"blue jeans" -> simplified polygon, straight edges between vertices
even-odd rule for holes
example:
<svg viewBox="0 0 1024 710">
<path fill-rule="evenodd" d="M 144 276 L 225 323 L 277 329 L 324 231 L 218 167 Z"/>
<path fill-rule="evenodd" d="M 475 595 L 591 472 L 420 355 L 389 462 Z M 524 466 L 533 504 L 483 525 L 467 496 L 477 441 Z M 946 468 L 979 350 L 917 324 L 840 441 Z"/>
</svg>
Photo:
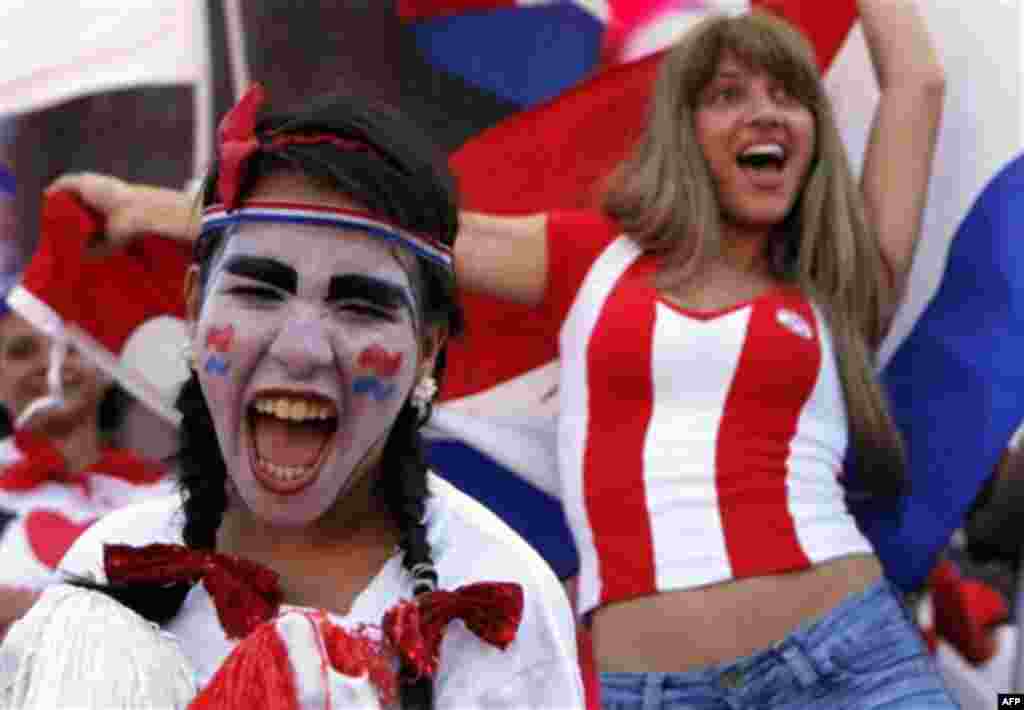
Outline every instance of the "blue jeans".
<svg viewBox="0 0 1024 710">
<path fill-rule="evenodd" d="M 891 584 L 883 580 L 859 594 L 851 596 L 822 618 L 807 623 L 767 650 L 738 660 L 683 673 L 601 673 L 602 706 L 606 710 L 901 710 L 954 709 L 958 707 L 942 680 L 909 613 Z"/>
</svg>

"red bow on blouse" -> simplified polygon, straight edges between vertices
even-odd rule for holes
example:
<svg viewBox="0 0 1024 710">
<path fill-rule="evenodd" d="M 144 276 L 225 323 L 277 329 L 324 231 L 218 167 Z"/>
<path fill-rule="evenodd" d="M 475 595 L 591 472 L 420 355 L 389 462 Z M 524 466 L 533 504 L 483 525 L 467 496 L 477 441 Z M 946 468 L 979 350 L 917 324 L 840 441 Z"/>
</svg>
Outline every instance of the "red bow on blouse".
<svg viewBox="0 0 1024 710">
<path fill-rule="evenodd" d="M 441 590 L 421 594 L 413 601 L 402 601 L 386 613 L 383 622 L 383 631 L 389 643 L 401 657 L 422 675 L 431 676 L 436 672 L 440 657 L 440 647 L 444 632 L 451 620 L 461 619 L 468 629 L 484 641 L 503 650 L 514 640 L 521 622 L 524 604 L 522 586 L 511 583 L 481 582 L 460 587 L 453 591 Z"/>
<path fill-rule="evenodd" d="M 261 565 L 236 557 L 169 544 L 152 544 L 139 548 L 123 545 L 105 545 L 104 550 L 104 567 L 109 582 L 116 584 L 163 584 L 204 582 L 214 603 L 221 624 L 229 638 L 244 638 L 278 613 L 282 597 L 276 573 Z M 422 594 L 413 601 L 402 601 L 385 613 L 382 629 L 388 644 L 420 674 L 429 676 L 436 673 L 444 631 L 452 620 L 461 619 L 469 630 L 491 645 L 504 649 L 514 640 L 521 622 L 524 602 L 522 588 L 519 584 L 482 582 L 464 586 L 452 591 L 441 590 Z"/>
<path fill-rule="evenodd" d="M 104 569 L 109 582 L 115 584 L 156 584 L 193 583 L 202 580 L 214 603 L 221 626 L 229 638 L 243 638 L 255 629 L 259 624 L 272 618 L 278 613 L 282 597 L 277 573 L 259 564 L 233 556 L 171 544 L 152 544 L 142 547 L 134 547 L 126 545 L 104 545 Z"/>
</svg>

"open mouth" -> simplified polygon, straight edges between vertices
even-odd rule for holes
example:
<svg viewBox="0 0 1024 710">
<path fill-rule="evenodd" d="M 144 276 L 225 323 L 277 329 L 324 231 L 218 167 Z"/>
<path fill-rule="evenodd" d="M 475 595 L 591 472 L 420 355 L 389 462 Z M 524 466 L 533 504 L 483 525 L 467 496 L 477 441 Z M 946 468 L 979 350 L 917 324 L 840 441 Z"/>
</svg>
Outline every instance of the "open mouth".
<svg viewBox="0 0 1024 710">
<path fill-rule="evenodd" d="M 788 158 L 787 152 L 783 146 L 777 143 L 766 143 L 751 146 L 745 149 L 737 158 L 737 163 L 741 168 L 754 174 L 771 175 L 781 173 L 785 166 Z"/>
<path fill-rule="evenodd" d="M 331 449 L 330 445 L 338 428 L 338 415 L 334 402 L 317 396 L 275 393 L 259 395 L 250 405 L 247 413 L 252 469 L 257 480 L 270 491 L 279 494 L 297 493 L 310 485 L 318 478 L 319 472 Z"/>
</svg>

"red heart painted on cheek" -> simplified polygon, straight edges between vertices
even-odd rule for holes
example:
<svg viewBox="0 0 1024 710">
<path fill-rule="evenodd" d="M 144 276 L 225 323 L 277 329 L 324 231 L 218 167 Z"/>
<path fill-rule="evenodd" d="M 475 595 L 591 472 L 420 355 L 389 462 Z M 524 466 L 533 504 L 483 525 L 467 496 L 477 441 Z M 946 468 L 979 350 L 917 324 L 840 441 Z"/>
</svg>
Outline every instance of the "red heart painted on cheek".
<svg viewBox="0 0 1024 710">
<path fill-rule="evenodd" d="M 51 569 L 55 569 L 67 551 L 77 539 L 96 519 L 90 519 L 83 523 L 75 523 L 59 512 L 50 510 L 36 510 L 26 516 L 24 524 L 26 537 L 33 553 L 39 561 Z"/>
<path fill-rule="evenodd" d="M 391 353 L 379 345 L 372 345 L 361 352 L 357 361 L 358 367 L 369 369 L 381 377 L 392 377 L 400 368 L 403 356 L 401 352 Z"/>
<path fill-rule="evenodd" d="M 225 353 L 229 351 L 232 345 L 234 334 L 234 330 L 232 325 L 228 325 L 221 327 L 213 327 L 208 331 L 206 339 L 206 348 L 217 352 Z"/>
</svg>

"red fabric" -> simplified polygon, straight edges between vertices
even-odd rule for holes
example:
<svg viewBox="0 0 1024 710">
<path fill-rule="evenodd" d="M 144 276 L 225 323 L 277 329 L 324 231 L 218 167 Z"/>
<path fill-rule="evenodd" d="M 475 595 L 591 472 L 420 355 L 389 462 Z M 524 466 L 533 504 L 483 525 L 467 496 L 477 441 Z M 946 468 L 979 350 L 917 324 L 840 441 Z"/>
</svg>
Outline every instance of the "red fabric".
<svg viewBox="0 0 1024 710">
<path fill-rule="evenodd" d="M 450 166 L 458 178 L 464 206 L 471 210 L 500 214 L 524 214 L 593 206 L 601 181 L 629 152 L 644 124 L 651 89 L 663 52 L 632 62 L 608 67 L 549 102 L 513 116 L 472 138 L 450 157 Z M 443 401 L 476 394 L 557 358 L 556 325 L 541 320 L 531 308 L 470 292 L 461 295 L 469 326 L 463 336 L 449 343 L 450 363 L 440 397 Z M 815 2 L 804 0 L 754 0 L 753 6 L 776 11 L 809 35 L 821 66 L 827 67 L 842 45 L 857 15 L 854 0 Z M 398 5 L 403 17 L 436 8 L 439 0 L 408 0 Z"/>
<path fill-rule="evenodd" d="M 220 159 L 218 169 L 218 193 L 225 208 L 234 209 L 237 205 L 244 165 L 248 158 L 259 149 L 259 142 L 255 132 L 257 115 L 265 100 L 265 92 L 259 83 L 252 85 L 237 103 L 223 118 L 218 129 L 219 151 Z"/>
<path fill-rule="evenodd" d="M 583 492 L 587 515 L 592 527 L 602 603 L 622 600 L 657 588 L 657 575 L 652 524 L 647 502 L 644 452 L 654 405 L 655 384 L 652 367 L 617 368 L 625 377 L 615 377 L 606 363 L 652 363 L 657 300 L 653 296 L 653 278 L 657 263 L 652 256 L 635 260 L 614 286 L 591 334 L 586 352 L 588 407 L 586 445 L 583 454 Z M 635 339 L 622 337 L 623 313 L 627 313 Z"/>
<path fill-rule="evenodd" d="M 325 618 L 322 625 L 324 643 L 332 667 L 340 673 L 353 677 L 358 677 L 366 673 L 379 694 L 382 704 L 391 705 L 397 696 L 397 676 L 384 643 L 373 638 L 359 630 L 349 631 Z"/>
<path fill-rule="evenodd" d="M 146 460 L 129 450 L 108 448 L 103 450 L 99 460 L 81 471 L 70 472 L 60 451 L 45 437 L 19 430 L 14 436 L 15 446 L 22 455 L 21 459 L 5 467 L 0 472 L 0 489 L 8 491 L 26 491 L 48 482 L 81 485 L 87 489 L 89 476 L 100 474 L 110 476 L 135 484 L 149 484 L 157 482 L 167 474 L 157 463 Z"/>
<path fill-rule="evenodd" d="M 258 114 L 265 101 L 265 92 L 261 84 L 255 83 L 223 118 L 218 130 L 220 161 L 218 179 L 218 193 L 225 209 L 232 210 L 238 206 L 240 186 L 245 173 L 245 164 L 261 147 L 274 149 L 294 145 L 312 145 L 328 143 L 344 151 L 361 152 L 377 155 L 377 151 L 369 144 L 360 140 L 340 138 L 331 134 L 282 135 L 274 136 L 263 142 L 255 132 Z"/>
<path fill-rule="evenodd" d="M 468 141 L 450 158 L 450 166 L 458 178 L 463 202 L 467 209 L 498 214 L 521 214 L 593 206 L 597 185 L 628 152 L 644 122 L 647 99 L 661 54 L 632 63 L 613 67 L 535 109 L 515 115 Z M 449 343 L 448 357 L 453 365 L 447 369 L 440 399 L 444 400 L 475 394 L 557 358 L 557 324 L 536 317 L 536 309 L 472 292 L 460 293 L 469 326 L 461 337 Z"/>
<path fill-rule="evenodd" d="M 596 259 L 622 232 L 619 225 L 595 210 L 556 210 L 548 214 L 546 239 L 548 262 L 548 270 L 542 307 L 557 330 L 563 323 L 588 272 Z"/>
<path fill-rule="evenodd" d="M 811 337 L 790 337 L 779 320 L 779 314 L 788 311 L 799 315 L 814 330 L 816 319 L 809 303 L 796 291 L 785 290 L 771 297 L 771 307 L 760 306 L 752 309 L 746 337 L 725 402 L 717 437 L 715 469 L 718 505 L 727 552 L 734 577 L 741 578 L 765 574 L 766 563 L 774 570 L 804 569 L 812 565 L 800 543 L 788 501 L 791 492 L 788 480 L 790 445 L 795 439 L 799 420 L 818 380 L 821 367 L 822 349 L 815 332 Z M 757 471 L 757 484 L 738 481 L 735 471 Z M 759 502 L 756 516 L 744 502 L 752 497 Z M 739 446 L 737 442 L 758 441 L 758 447 Z M 787 377 L 780 379 L 775 374 L 780 371 L 787 372 Z"/>
<path fill-rule="evenodd" d="M 809 2 L 805 0 L 752 0 L 751 4 L 754 8 L 771 11 L 781 16 L 802 31 L 812 42 L 819 65 L 823 70 L 828 68 L 843 44 L 858 15 L 855 0 L 829 0 L 829 2 Z"/>
<path fill-rule="evenodd" d="M 162 315 L 185 318 L 183 292 L 185 275 L 190 259 L 189 248 L 183 243 L 154 235 L 148 235 L 134 241 L 127 247 L 102 258 L 94 258 L 87 254 L 87 248 L 103 232 L 102 220 L 87 208 L 71 192 L 59 191 L 44 194 L 39 245 L 23 275 L 22 285 L 35 296 L 50 306 L 65 322 L 78 325 L 113 354 L 117 355 L 132 332 L 149 319 Z"/>
<path fill-rule="evenodd" d="M 964 579 L 953 562 L 946 560 L 936 566 L 929 579 L 934 620 L 934 634 L 950 643 L 969 662 L 975 665 L 982 664 L 994 656 L 997 650 L 994 627 L 1008 619 L 1009 614 L 1006 602 L 998 591 L 978 580 Z"/>
<path fill-rule="evenodd" d="M 268 710 L 301 710 L 294 675 L 289 658 L 287 647 L 272 623 L 266 623 L 258 627 L 234 649 L 209 682 L 189 705 L 189 710 L 254 710 L 258 708 Z"/>
<path fill-rule="evenodd" d="M 0 470 L 0 490 L 12 493 L 25 493 L 45 484 L 50 483 L 66 486 L 79 486 L 86 497 L 92 497 L 91 480 L 94 475 L 106 475 L 135 485 L 156 484 L 167 474 L 159 464 L 142 458 L 130 450 L 104 449 L 99 460 L 80 471 L 68 471 L 66 462 L 58 449 L 47 438 L 25 431 L 17 431 L 14 436 L 14 444 L 23 457 Z M 97 519 L 93 517 L 79 521 L 71 520 L 63 511 L 40 508 L 24 513 L 23 520 L 25 536 L 32 553 L 41 564 L 51 569 L 55 569 L 72 544 Z"/>
<path fill-rule="evenodd" d="M 276 620 L 262 624 L 237 645 L 210 681 L 189 706 L 190 710 L 252 710 L 256 708 L 272 708 L 276 710 L 298 710 L 301 706 L 289 651 L 276 626 Z M 391 706 L 398 696 L 397 675 L 393 666 L 391 649 L 361 629 L 350 631 L 333 623 L 323 611 L 297 612 L 308 619 L 322 639 L 327 662 L 337 672 L 356 678 L 367 675 L 383 706 Z M 326 664 L 323 669 L 326 678 Z"/>
<path fill-rule="evenodd" d="M 55 570 L 64 556 L 81 534 L 99 518 L 91 518 L 81 522 L 74 522 L 59 511 L 41 509 L 28 512 L 24 518 L 24 529 L 26 538 L 33 554 L 40 563 L 51 569 Z"/>
<path fill-rule="evenodd" d="M 252 632 L 258 625 L 274 617 L 280 607 L 282 596 L 277 573 L 256 563 L 240 558 L 202 550 L 195 550 L 179 545 L 153 544 L 139 548 L 123 545 L 104 545 L 104 569 L 110 583 L 133 584 L 155 584 L 194 583 L 202 579 L 214 603 L 222 627 L 229 638 L 241 638 Z"/>
<path fill-rule="evenodd" d="M 512 7 L 517 4 L 516 0 L 397 0 L 396 5 L 396 13 L 402 21 L 416 21 L 430 19 L 443 16 L 471 12 L 485 12 L 504 7 Z"/>
<path fill-rule="evenodd" d="M 600 690 L 600 678 L 594 654 L 591 632 L 580 622 L 577 626 L 577 638 L 578 656 L 585 697 L 585 705 L 588 710 L 602 710 Z"/>
<path fill-rule="evenodd" d="M 447 624 L 456 619 L 462 620 L 468 629 L 484 641 L 503 650 L 515 639 L 523 612 L 523 593 L 520 585 L 508 583 L 475 583 L 452 591 L 440 590 L 420 595 L 413 601 L 401 602 L 386 613 L 383 622 L 383 630 L 388 641 L 398 654 L 421 675 L 431 676 L 436 672 L 440 657 L 440 647 Z"/>
</svg>

